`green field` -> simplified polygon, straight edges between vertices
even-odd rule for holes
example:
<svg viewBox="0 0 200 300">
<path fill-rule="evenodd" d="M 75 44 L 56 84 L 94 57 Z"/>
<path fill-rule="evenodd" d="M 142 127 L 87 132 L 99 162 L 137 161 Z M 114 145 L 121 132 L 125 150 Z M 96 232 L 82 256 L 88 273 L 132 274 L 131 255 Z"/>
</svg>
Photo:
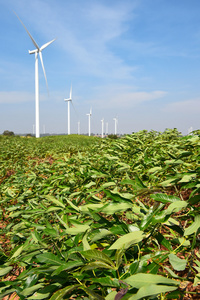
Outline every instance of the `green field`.
<svg viewBox="0 0 200 300">
<path fill-rule="evenodd" d="M 103 139 L 92 137 L 74 135 L 68 136 L 51 136 L 38 139 L 0 136 L 0 247 L 0 300 L 9 294 L 12 299 L 37 299 L 59 300 L 64 299 L 134 300 L 141 299 L 199 299 L 200 283 L 200 204 L 200 137 L 198 131 L 188 136 L 183 136 L 175 129 L 167 129 L 162 133 L 154 131 L 142 131 L 116 139 Z"/>
</svg>

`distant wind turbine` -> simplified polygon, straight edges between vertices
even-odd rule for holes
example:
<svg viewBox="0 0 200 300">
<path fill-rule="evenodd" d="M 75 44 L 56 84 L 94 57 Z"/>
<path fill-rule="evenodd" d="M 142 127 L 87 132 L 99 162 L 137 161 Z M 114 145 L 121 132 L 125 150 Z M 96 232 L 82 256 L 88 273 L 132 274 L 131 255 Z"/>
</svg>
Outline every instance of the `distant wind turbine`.
<svg viewBox="0 0 200 300">
<path fill-rule="evenodd" d="M 80 121 L 78 121 L 78 135 L 80 135 Z"/>
<path fill-rule="evenodd" d="M 117 129 L 118 119 L 117 118 L 113 118 L 113 119 L 115 123 L 115 135 L 117 135 Z"/>
<path fill-rule="evenodd" d="M 108 122 L 106 122 L 106 133 L 108 136 Z"/>
<path fill-rule="evenodd" d="M 86 114 L 88 117 L 88 136 L 92 135 L 91 134 L 91 121 L 92 109 L 90 109 L 90 113 Z"/>
<path fill-rule="evenodd" d="M 102 139 L 104 136 L 104 117 L 101 121 L 102 125 Z"/>
<path fill-rule="evenodd" d="M 43 50 L 53 42 L 55 41 L 55 39 L 45 44 L 41 47 L 39 47 L 35 40 L 33 38 L 30 33 L 25 26 L 21 20 L 15 12 L 14 12 L 17 17 L 25 29 L 33 43 L 36 48 L 37 49 L 30 51 L 29 49 L 29 54 L 35 54 L 35 126 L 36 138 L 39 138 L 40 136 L 39 121 L 39 79 L 38 60 L 38 53 L 40 58 L 40 59 L 47 87 L 47 92 L 48 90 L 48 86 L 45 69 L 44 67 L 42 55 L 42 50 Z"/>
<path fill-rule="evenodd" d="M 72 102 L 72 84 L 71 86 L 70 93 L 70 97 L 66 99 L 63 100 L 66 102 L 68 102 L 68 135 L 70 135 L 70 102 Z"/>
</svg>

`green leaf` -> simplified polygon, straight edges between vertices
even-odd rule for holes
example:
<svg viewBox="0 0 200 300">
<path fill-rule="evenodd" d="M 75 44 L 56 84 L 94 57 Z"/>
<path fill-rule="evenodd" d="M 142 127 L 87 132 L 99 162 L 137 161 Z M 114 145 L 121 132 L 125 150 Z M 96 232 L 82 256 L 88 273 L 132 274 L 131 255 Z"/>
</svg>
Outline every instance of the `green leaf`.
<svg viewBox="0 0 200 300">
<path fill-rule="evenodd" d="M 144 236 L 145 238 L 143 231 L 136 231 L 126 234 L 115 241 L 109 248 L 109 250 L 114 249 L 126 249 L 130 247 L 132 245 L 138 243 L 143 240 Z"/>
<path fill-rule="evenodd" d="M 175 196 L 163 194 L 164 193 L 159 193 L 155 194 L 151 194 L 150 197 L 156 201 L 164 203 L 172 203 L 176 201 L 180 201 L 180 198 Z"/>
<path fill-rule="evenodd" d="M 83 245 L 83 249 L 86 250 L 90 250 L 91 248 L 87 240 L 88 234 L 86 233 L 83 238 L 82 241 Z"/>
<path fill-rule="evenodd" d="M 189 204 L 185 201 L 177 201 L 175 202 L 170 204 L 168 208 L 165 211 L 166 215 L 168 215 L 174 212 L 178 212 L 187 206 Z"/>
<path fill-rule="evenodd" d="M 160 285 L 158 284 L 174 285 L 178 285 L 180 282 L 173 280 L 163 276 L 154 274 L 138 273 L 139 274 L 135 274 L 123 280 L 125 282 L 129 284 L 133 287 L 139 289 L 144 286 L 155 285 L 153 284 Z"/>
<path fill-rule="evenodd" d="M 32 294 L 44 286 L 44 284 L 40 284 L 42 283 L 38 284 L 37 284 L 33 286 L 23 289 L 22 293 L 21 291 L 20 294 L 20 295 L 25 296 L 25 297 L 31 294 Z"/>
<path fill-rule="evenodd" d="M 106 263 L 112 266 L 113 267 L 115 266 L 113 262 L 109 257 L 109 256 L 101 251 L 97 250 L 89 250 L 85 251 L 82 251 L 81 254 L 86 258 L 90 260 L 92 260 L 101 261 Z"/>
<path fill-rule="evenodd" d="M 52 276 L 60 274 L 62 271 L 66 271 L 70 270 L 74 268 L 76 268 L 83 265 L 84 263 L 81 261 L 70 261 L 72 262 L 64 263 L 55 270 L 52 274 Z"/>
<path fill-rule="evenodd" d="M 102 298 L 99 294 L 96 293 L 92 290 L 82 285 L 81 284 L 80 289 L 81 289 L 85 291 L 88 295 L 92 297 L 92 299 L 99 300 L 105 300 L 103 296 Z"/>
<path fill-rule="evenodd" d="M 116 291 L 111 291 L 105 298 L 105 300 L 115 300 L 115 295 L 116 297 L 117 293 Z"/>
<path fill-rule="evenodd" d="M 183 259 L 181 259 L 174 254 L 172 253 L 167 257 L 169 257 L 169 261 L 172 266 L 174 270 L 178 271 L 182 271 L 185 270 L 187 264 L 187 260 Z"/>
<path fill-rule="evenodd" d="M 132 207 L 132 204 L 124 202 L 120 202 L 122 203 L 112 203 L 108 205 L 104 208 L 101 211 L 106 214 L 110 215 L 111 213 L 111 215 L 118 212 L 123 211 L 123 212 Z"/>
<path fill-rule="evenodd" d="M 106 277 L 96 278 L 92 278 L 91 281 L 96 283 L 100 283 L 103 286 L 115 287 L 119 287 L 120 286 L 119 281 L 118 279 L 107 276 Z"/>
<path fill-rule="evenodd" d="M 89 263 L 84 267 L 82 268 L 81 272 L 83 272 L 87 270 L 103 269 L 114 269 L 114 267 L 110 265 L 100 261 L 97 261 Z"/>
<path fill-rule="evenodd" d="M 57 256 L 51 253 L 46 252 L 46 253 L 41 254 L 36 256 L 38 262 L 46 263 L 48 264 L 55 265 L 59 265 L 59 266 L 63 264 L 63 261 L 58 258 Z"/>
<path fill-rule="evenodd" d="M 171 244 L 162 234 L 158 232 L 155 237 L 160 244 L 161 244 L 170 251 L 171 251 L 173 250 Z"/>
<path fill-rule="evenodd" d="M 193 173 L 192 174 L 188 174 L 183 176 L 181 180 L 180 179 L 179 183 L 185 182 L 189 182 L 196 178 L 197 174 Z"/>
<path fill-rule="evenodd" d="M 65 206 L 62 202 L 58 200 L 54 197 L 49 195 L 45 195 L 47 196 L 44 196 L 44 198 L 51 202 L 52 202 L 58 206 L 64 208 L 65 208 Z"/>
<path fill-rule="evenodd" d="M 129 298 L 129 300 L 133 300 L 144 299 L 146 297 L 151 296 L 155 296 L 159 294 L 168 292 L 173 291 L 177 289 L 177 287 L 161 285 L 157 285 L 153 284 L 152 285 L 146 286 L 141 287 L 137 293 L 138 294 L 136 294 Z"/>
<path fill-rule="evenodd" d="M 60 290 L 54 293 L 53 296 L 48 300 L 63 300 L 63 298 L 67 293 L 72 291 L 77 288 L 80 287 L 80 284 L 75 284 L 77 285 L 68 286 L 63 289 Z"/>
<path fill-rule="evenodd" d="M 196 215 L 198 216 L 195 216 L 194 222 L 188 227 L 185 229 L 184 236 L 187 236 L 193 234 L 194 232 L 198 232 L 197 231 L 200 226 L 200 215 Z"/>
<path fill-rule="evenodd" d="M 66 233 L 72 235 L 77 235 L 77 234 L 86 232 L 89 228 L 90 230 L 90 226 L 86 225 L 79 225 L 77 224 L 73 227 L 69 228 L 65 230 Z"/>
<path fill-rule="evenodd" d="M 10 272 L 13 268 L 12 266 L 7 266 L 9 267 L 0 267 L 0 276 L 3 276 Z"/>
<path fill-rule="evenodd" d="M 11 257 L 10 259 L 12 259 L 19 256 L 23 250 L 24 246 L 25 245 L 21 245 L 21 246 L 17 248 L 17 249 Z"/>
</svg>

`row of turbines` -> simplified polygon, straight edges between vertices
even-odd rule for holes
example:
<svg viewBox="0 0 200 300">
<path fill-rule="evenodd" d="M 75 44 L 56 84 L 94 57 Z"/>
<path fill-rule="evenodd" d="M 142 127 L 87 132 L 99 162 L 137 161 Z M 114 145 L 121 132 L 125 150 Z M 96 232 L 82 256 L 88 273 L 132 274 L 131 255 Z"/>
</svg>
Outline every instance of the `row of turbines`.
<svg viewBox="0 0 200 300">
<path fill-rule="evenodd" d="M 72 134 L 71 133 L 70 120 L 71 120 L 70 111 L 70 101 L 72 105 L 72 84 L 70 90 L 70 94 L 69 98 L 64 99 L 64 101 L 68 103 L 68 135 Z M 91 133 L 91 124 L 92 108 L 90 108 L 90 112 L 87 114 L 86 114 L 88 117 L 88 134 L 90 137 Z M 104 117 L 101 121 L 102 125 L 101 127 L 102 127 L 101 133 L 102 139 L 104 136 Z M 117 128 L 118 120 L 117 118 L 113 118 L 113 119 L 115 123 L 115 134 L 117 134 Z M 80 134 L 80 120 L 78 123 L 78 134 Z M 106 123 L 106 131 L 105 131 L 108 135 L 108 123 Z"/>
<path fill-rule="evenodd" d="M 29 51 L 29 54 L 35 54 L 35 134 L 36 138 L 40 138 L 40 134 L 39 109 L 39 74 L 38 61 L 38 57 L 39 55 L 40 59 L 45 79 L 48 93 L 49 94 L 47 79 L 42 56 L 42 51 L 48 46 L 53 43 L 56 39 L 52 40 L 40 47 L 38 45 L 30 33 L 17 14 L 14 12 L 17 17 L 25 29 L 31 40 L 36 49 Z M 70 129 L 70 101 L 72 104 L 72 86 L 71 86 L 69 98 L 63 100 L 68 103 L 68 135 L 70 135 L 71 134 Z M 91 133 L 91 123 L 92 109 L 89 110 L 91 111 L 87 114 L 88 118 L 88 134 L 90 137 Z M 117 134 L 117 125 L 118 121 L 117 118 L 114 118 L 115 124 L 115 134 Z M 104 134 L 104 119 L 101 120 L 102 124 L 102 138 Z M 78 134 L 80 131 L 80 123 L 79 121 L 78 128 Z"/>
</svg>

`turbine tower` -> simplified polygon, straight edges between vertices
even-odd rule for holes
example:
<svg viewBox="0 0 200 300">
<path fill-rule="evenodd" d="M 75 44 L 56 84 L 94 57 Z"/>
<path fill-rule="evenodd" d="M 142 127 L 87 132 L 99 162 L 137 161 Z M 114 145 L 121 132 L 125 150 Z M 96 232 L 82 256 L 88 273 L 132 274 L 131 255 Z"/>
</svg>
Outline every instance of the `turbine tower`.
<svg viewBox="0 0 200 300">
<path fill-rule="evenodd" d="M 40 47 L 38 45 L 29 32 L 21 20 L 15 12 L 14 12 L 17 17 L 25 29 L 30 38 L 31 39 L 33 44 L 36 48 L 37 49 L 30 51 L 29 49 L 29 54 L 35 54 L 35 128 L 36 138 L 38 138 L 40 137 L 39 114 L 39 79 L 38 60 L 38 53 L 40 58 L 40 59 L 47 87 L 47 92 L 48 90 L 48 86 L 45 69 L 44 67 L 42 55 L 42 50 L 43 50 L 53 42 L 56 40 L 54 39 Z"/>
<path fill-rule="evenodd" d="M 91 134 L 91 121 L 92 109 L 90 109 L 90 113 L 86 114 L 88 117 L 88 136 L 92 135 Z"/>
<path fill-rule="evenodd" d="M 80 121 L 78 121 L 78 135 L 80 135 Z"/>
<path fill-rule="evenodd" d="M 68 102 L 68 135 L 70 135 L 70 102 L 72 102 L 72 84 L 71 86 L 70 93 L 70 97 L 66 99 L 63 100 L 66 102 Z"/>
<path fill-rule="evenodd" d="M 102 134 L 101 134 L 103 139 L 104 135 L 104 117 L 101 121 L 102 125 Z"/>
<path fill-rule="evenodd" d="M 115 135 L 117 135 L 117 127 L 118 121 L 117 117 L 112 119 L 115 121 Z"/>
</svg>

